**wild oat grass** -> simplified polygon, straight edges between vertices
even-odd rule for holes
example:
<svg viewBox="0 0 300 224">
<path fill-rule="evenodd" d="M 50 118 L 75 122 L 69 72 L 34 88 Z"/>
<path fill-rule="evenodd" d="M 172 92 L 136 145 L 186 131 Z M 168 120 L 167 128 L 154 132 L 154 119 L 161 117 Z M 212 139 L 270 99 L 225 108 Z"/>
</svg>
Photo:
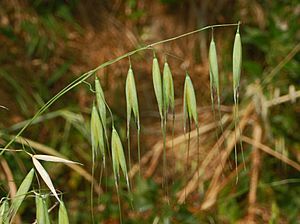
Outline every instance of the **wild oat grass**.
<svg viewBox="0 0 300 224">
<path fill-rule="evenodd" d="M 214 40 L 213 34 L 212 33 L 212 38 L 210 43 L 209 52 L 209 64 L 210 80 L 211 96 L 212 94 L 211 100 L 212 98 L 212 102 L 214 105 L 214 100 L 213 93 L 216 92 L 218 101 L 219 102 L 220 93 L 219 88 L 219 73 L 217 55 L 216 46 Z"/>
<path fill-rule="evenodd" d="M 234 41 L 233 50 L 233 56 L 232 61 L 233 65 L 232 69 L 233 73 L 233 86 L 234 106 L 234 114 L 235 134 L 237 129 L 239 118 L 239 111 L 238 107 L 239 103 L 239 95 L 240 77 L 241 73 L 242 57 L 242 48 L 241 39 L 239 31 L 239 23 L 237 29 L 237 30 Z M 236 174 L 237 172 L 237 168 L 238 164 L 237 157 L 237 147 L 235 143 L 235 160 Z M 244 161 L 243 149 L 242 144 L 240 138 L 239 140 L 241 147 L 242 154 L 243 160 Z M 236 181 L 238 181 L 238 174 L 236 177 Z"/>
<path fill-rule="evenodd" d="M 173 114 L 175 106 L 174 93 L 174 88 L 173 79 L 172 75 L 171 70 L 167 61 L 166 60 L 164 64 L 163 75 L 163 95 L 164 109 L 165 119 L 167 116 L 169 109 L 171 110 Z"/>
<path fill-rule="evenodd" d="M 134 78 L 134 74 L 132 69 L 130 65 L 127 76 L 126 80 L 125 89 L 126 100 L 127 116 L 127 134 L 128 146 L 128 150 L 129 170 L 131 167 L 131 158 L 130 147 L 130 127 L 131 113 L 133 110 L 134 119 L 135 117 L 135 122 L 137 126 L 138 132 L 139 133 L 140 129 L 140 125 L 139 110 L 137 92 Z M 138 154 L 139 166 L 140 164 L 140 146 L 138 145 Z M 139 135 L 138 136 L 138 143 L 139 145 Z"/>
<path fill-rule="evenodd" d="M 105 165 L 105 146 L 104 141 L 103 126 L 101 121 L 97 110 L 95 104 L 93 104 L 91 116 L 91 121 L 90 125 L 91 129 L 91 137 L 92 147 L 93 161 L 94 163 L 100 150 L 100 152 L 102 159 L 104 167 Z"/>
<path fill-rule="evenodd" d="M 158 106 L 159 112 L 162 121 L 163 119 L 163 99 L 162 86 L 161 73 L 160 71 L 158 59 L 155 56 L 153 59 L 152 69 L 152 73 L 153 85 L 156 98 Z"/>
<path fill-rule="evenodd" d="M 121 167 L 121 169 L 126 180 L 128 189 L 129 189 L 129 180 L 128 175 L 126 162 L 125 158 L 122 144 L 118 133 L 114 127 L 113 126 L 112 133 L 111 143 L 112 155 L 113 169 L 116 183 L 118 183 L 118 181 L 120 177 L 119 167 Z"/>
<path fill-rule="evenodd" d="M 194 121 L 195 125 L 198 126 L 198 119 L 197 106 L 195 93 L 193 85 L 190 77 L 188 73 L 186 73 L 186 76 L 184 86 L 183 106 L 184 122 L 184 129 L 186 132 L 186 124 L 188 120 L 189 124 L 193 121 Z"/>
<path fill-rule="evenodd" d="M 100 81 L 96 75 L 95 80 L 95 87 L 96 101 L 97 107 L 101 122 L 101 125 L 103 128 L 108 154 L 109 156 L 109 152 L 110 152 L 108 148 L 109 146 L 107 124 L 107 112 L 105 96 L 102 88 L 101 85 Z M 104 164 L 105 166 L 105 162 L 104 160 Z M 104 148 L 105 150 L 105 147 Z M 104 154 L 105 156 L 105 153 Z"/>
<path fill-rule="evenodd" d="M 93 166 L 92 173 L 94 178 L 94 170 L 95 160 L 100 153 L 103 161 L 103 167 L 105 163 L 106 152 L 111 153 L 112 165 L 119 202 L 119 209 L 120 205 L 119 192 L 120 168 L 125 178 L 129 192 L 130 190 L 127 165 L 121 140 L 119 135 L 115 128 L 113 115 L 105 100 L 104 94 L 99 80 L 96 76 L 95 81 L 95 91 L 96 103 L 92 105 L 90 127 L 92 148 Z M 170 109 L 173 114 L 173 123 L 174 125 L 175 108 L 173 79 L 171 70 L 167 61 L 164 62 L 163 77 L 161 77 L 159 62 L 154 54 L 152 69 L 152 76 L 155 95 L 161 120 L 161 125 L 164 141 L 164 164 L 163 171 L 165 170 L 166 130 L 167 115 Z M 86 80 L 96 74 L 97 71 L 118 61 L 144 50 L 153 49 L 157 45 L 172 41 L 209 29 L 227 26 L 235 26 L 238 24 L 223 24 L 217 25 L 209 26 L 175 37 L 157 42 L 135 50 L 100 65 L 96 68 L 90 71 L 85 73 L 72 82 L 47 102 L 21 130 L 17 134 L 13 139 L 11 139 L 0 153 L 1 156 L 7 148 L 46 110 L 56 101 L 65 94 L 82 83 L 86 83 Z M 138 130 L 138 156 L 140 162 L 140 145 L 139 141 L 140 129 L 140 123 L 138 99 L 133 71 L 131 65 L 127 75 L 125 88 L 127 113 L 127 133 L 129 156 L 129 168 L 130 166 L 130 129 L 131 113 L 132 111 Z M 183 98 L 184 132 L 186 132 L 186 125 L 188 121 L 190 133 L 190 126 L 193 122 L 197 128 L 198 138 L 197 137 L 198 155 L 199 158 L 199 127 L 196 98 L 196 94 L 190 76 L 186 73 Z M 35 168 L 53 195 L 60 202 L 59 211 L 59 223 L 68 223 L 69 221 L 65 207 L 62 201 L 60 200 L 49 175 L 42 165 L 39 160 L 64 163 L 75 163 L 75 162 L 52 156 L 46 155 L 32 155 L 32 161 Z M 238 103 L 238 90 L 240 78 L 241 62 L 241 42 L 238 28 L 235 39 L 233 53 L 233 78 L 234 100 L 236 106 Z M 17 194 L 12 200 L 12 204 L 9 212 L 14 216 L 22 203 L 30 188 L 34 173 L 34 169 L 31 169 L 18 190 Z M 210 46 L 209 60 L 210 66 L 211 88 L 217 92 L 218 105 L 220 103 L 219 96 L 219 80 L 217 56 L 214 40 L 212 39 Z M 37 223 L 49 223 L 49 218 L 47 206 L 43 195 L 36 195 L 37 217 Z M 107 109 L 111 117 L 111 144 L 109 149 L 107 124 L 106 115 Z M 1 218 L 3 221 L 7 210 L 8 202 L 4 200 L 1 205 L 0 210 Z M 92 222 L 94 222 L 93 211 L 93 197 L 91 193 Z"/>
</svg>

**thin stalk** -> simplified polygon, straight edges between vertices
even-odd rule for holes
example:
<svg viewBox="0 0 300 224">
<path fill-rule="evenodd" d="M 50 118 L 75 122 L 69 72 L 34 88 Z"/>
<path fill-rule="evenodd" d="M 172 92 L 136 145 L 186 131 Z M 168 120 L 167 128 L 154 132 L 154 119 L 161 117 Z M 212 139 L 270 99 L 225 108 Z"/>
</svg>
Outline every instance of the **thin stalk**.
<svg viewBox="0 0 300 224">
<path fill-rule="evenodd" d="M 163 173 L 165 185 L 165 193 L 168 199 L 168 183 L 166 171 L 167 164 L 166 155 L 166 123 L 167 121 L 166 114 L 163 121 Z M 168 202 L 169 204 L 169 201 Z"/>
<path fill-rule="evenodd" d="M 166 169 L 166 147 L 165 143 L 166 145 L 166 141 L 165 124 L 163 116 L 161 119 L 161 130 L 163 137 L 163 178 L 162 185 L 163 189 L 165 187 Z"/>
<path fill-rule="evenodd" d="M 242 158 L 243 162 L 244 170 L 246 170 L 245 160 L 243 146 L 241 138 L 242 134 L 242 133 L 239 123 L 240 123 L 239 116 L 239 97 L 237 94 L 237 111 L 236 111 L 238 127 L 239 135 L 239 142 L 241 149 L 242 154 Z"/>
<path fill-rule="evenodd" d="M 186 164 L 186 181 L 188 181 L 188 163 L 190 147 L 190 137 L 191 127 L 191 123 L 189 115 L 188 116 L 188 136 L 187 145 L 187 149 Z M 185 201 L 186 199 L 186 187 L 185 189 Z"/>
<path fill-rule="evenodd" d="M 221 136 L 224 136 L 224 130 L 222 122 L 221 107 L 220 100 L 220 96 L 218 95 L 217 101 L 218 111 L 219 119 L 219 123 L 221 130 Z M 230 169 L 232 169 L 232 165 L 230 159 L 229 162 L 228 160 Z M 225 145 L 225 140 L 224 143 Z M 222 163 L 222 160 L 221 161 Z"/>
<path fill-rule="evenodd" d="M 127 124 L 128 129 L 127 132 L 127 144 L 128 156 L 128 160 L 129 170 L 131 170 L 131 153 L 130 138 L 130 124 Z"/>
<path fill-rule="evenodd" d="M 200 126 L 196 125 L 197 132 L 197 170 L 198 180 L 200 180 L 200 169 L 199 171 L 198 167 L 200 167 L 200 147 L 199 138 L 200 136 L 199 131 L 199 127 Z"/>
<path fill-rule="evenodd" d="M 93 196 L 94 183 L 94 179 L 95 165 L 95 156 L 93 151 L 92 154 L 92 178 L 91 187 L 91 191 L 90 195 L 91 195 L 90 201 L 91 205 L 90 203 L 91 211 L 91 219 L 93 224 L 95 220 L 94 219 L 94 213 L 93 208 L 94 202 L 93 198 L 94 194 Z"/>
<path fill-rule="evenodd" d="M 112 158 L 110 152 L 110 145 L 108 139 L 107 131 L 105 127 L 104 128 L 104 132 L 107 148 L 109 160 L 110 159 Z"/>
<path fill-rule="evenodd" d="M 103 175 L 104 166 L 101 165 L 99 179 L 99 185 L 101 188 Z M 98 205 L 100 202 L 100 193 L 98 196 Z"/>
<path fill-rule="evenodd" d="M 174 141 L 175 127 L 175 111 L 173 108 L 172 113 L 172 145 L 171 147 L 172 153 L 174 156 Z M 174 185 L 174 178 L 172 182 Z M 174 166 L 175 168 L 175 164 L 173 164 Z"/>
<path fill-rule="evenodd" d="M 220 101 L 220 97 L 218 94 L 217 99 L 218 113 L 219 117 L 219 121 L 222 135 L 224 134 L 224 131 L 222 121 L 221 108 Z"/>
<path fill-rule="evenodd" d="M 186 166 L 188 170 L 188 166 L 189 162 L 188 164 L 189 155 L 190 147 L 190 143 L 191 135 L 190 137 L 191 127 L 191 122 L 189 119 L 188 124 L 188 144 L 187 151 Z"/>
<path fill-rule="evenodd" d="M 216 123 L 217 123 L 216 113 L 215 108 L 215 99 L 214 101 L 215 93 L 214 95 L 215 91 L 215 88 L 213 87 L 211 87 L 211 94 L 212 110 L 215 124 Z M 217 139 L 217 146 L 219 153 L 220 151 L 220 144 L 218 143 L 219 141 L 218 142 L 219 136 L 217 129 L 215 132 L 215 135 Z M 218 158 L 220 158 L 220 162 L 223 170 L 224 170 L 224 165 L 222 161 L 221 157 Z M 223 128 L 221 125 L 222 135 L 220 136 L 223 136 Z M 220 121 L 222 120 L 218 121 L 218 123 L 220 122 L 222 126 L 222 121 Z M 218 102 L 219 104 L 219 97 L 217 97 Z M 219 112 L 220 114 L 220 111 Z"/>
<path fill-rule="evenodd" d="M 119 219 L 121 224 L 123 223 L 122 220 L 122 215 L 121 204 L 119 190 L 119 185 L 117 184 L 117 180 L 115 180 L 116 189 L 117 193 L 118 202 L 119 212 Z"/>
<path fill-rule="evenodd" d="M 237 102 L 236 91 L 235 89 L 234 98 L 234 125 L 235 143 L 234 147 L 235 155 L 235 162 L 236 178 L 236 185 L 238 182 L 238 163 L 237 159 L 238 161 L 237 154 L 237 147 L 236 145 L 237 137 L 236 133 L 237 129 L 236 131 L 237 125 Z"/>
<path fill-rule="evenodd" d="M 141 129 L 140 128 L 140 123 L 139 125 L 138 123 L 137 135 L 137 139 L 138 143 L 137 141 L 138 147 L 138 156 L 139 170 L 139 177 L 141 177 L 141 157 L 140 142 L 140 133 Z M 137 122 L 139 123 L 139 121 Z"/>
</svg>

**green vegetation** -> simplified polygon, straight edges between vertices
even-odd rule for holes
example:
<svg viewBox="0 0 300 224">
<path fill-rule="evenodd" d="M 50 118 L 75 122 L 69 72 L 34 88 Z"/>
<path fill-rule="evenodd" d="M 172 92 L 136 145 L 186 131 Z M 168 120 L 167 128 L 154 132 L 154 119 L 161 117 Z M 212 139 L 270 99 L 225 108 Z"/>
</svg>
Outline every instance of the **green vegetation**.
<svg viewBox="0 0 300 224">
<path fill-rule="evenodd" d="M 127 1 L 115 3 L 43 1 L 14 2 L 6 1 L 0 2 L 0 40 L 3 45 L 0 55 L 0 171 L 0 223 L 162 223 L 296 223 L 300 221 L 300 194 L 299 109 L 300 85 L 299 81 L 300 59 L 299 29 L 300 5 L 297 1 L 285 2 L 245 2 L 230 7 L 225 5 L 218 7 L 208 0 L 199 5 L 197 1 L 154 1 L 148 9 L 147 2 Z M 190 22 L 177 20 L 178 16 L 184 18 L 188 13 Z M 238 20 L 242 23 L 223 23 Z"/>
</svg>

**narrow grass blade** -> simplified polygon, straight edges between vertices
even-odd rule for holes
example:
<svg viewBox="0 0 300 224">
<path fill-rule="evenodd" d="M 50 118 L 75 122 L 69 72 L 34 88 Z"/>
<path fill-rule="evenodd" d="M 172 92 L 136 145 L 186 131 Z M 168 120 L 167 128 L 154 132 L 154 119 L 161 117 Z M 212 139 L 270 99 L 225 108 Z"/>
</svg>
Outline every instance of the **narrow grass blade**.
<svg viewBox="0 0 300 224">
<path fill-rule="evenodd" d="M 69 224 L 69 220 L 67 211 L 65 206 L 63 202 L 61 201 L 59 208 L 58 224 Z"/>
<path fill-rule="evenodd" d="M 163 118 L 163 103 L 162 86 L 161 75 L 158 61 L 156 57 L 154 57 L 153 62 L 152 69 L 152 73 L 153 83 L 155 94 L 157 100 L 160 116 L 162 120 Z"/>
<path fill-rule="evenodd" d="M 47 161 L 52 162 L 65 163 L 74 164 L 78 164 L 83 165 L 83 164 L 76 162 L 65 159 L 59 157 L 46 155 L 36 155 L 32 156 L 39 160 Z"/>
<path fill-rule="evenodd" d="M 44 195 L 36 195 L 36 218 L 37 224 L 50 224 L 50 220 L 49 216 L 47 203 Z"/>
<path fill-rule="evenodd" d="M 0 223 L 3 224 L 8 224 L 9 222 L 9 204 L 7 200 L 4 200 L 1 205 L 0 210 Z"/>
<path fill-rule="evenodd" d="M 14 198 L 12 198 L 12 202 L 10 210 L 13 218 L 14 216 L 18 210 L 24 199 L 27 194 L 32 182 L 34 174 L 34 169 L 32 168 L 28 174 L 26 176 L 18 189 L 18 190 Z"/>
<path fill-rule="evenodd" d="M 32 157 L 32 160 L 35 167 L 38 172 L 50 190 L 59 202 L 60 202 L 60 200 L 53 185 L 50 177 L 46 170 L 44 168 L 36 158 Z"/>
</svg>

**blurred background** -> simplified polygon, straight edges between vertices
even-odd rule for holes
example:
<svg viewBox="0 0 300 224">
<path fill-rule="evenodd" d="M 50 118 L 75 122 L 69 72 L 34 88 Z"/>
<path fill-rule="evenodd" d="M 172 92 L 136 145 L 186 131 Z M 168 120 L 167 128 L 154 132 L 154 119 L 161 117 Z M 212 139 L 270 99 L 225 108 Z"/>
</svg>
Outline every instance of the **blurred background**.
<svg viewBox="0 0 300 224">
<path fill-rule="evenodd" d="M 48 100 L 77 77 L 101 64 L 142 46 L 178 35 L 212 24 L 234 23 L 241 21 L 240 31 L 243 45 L 243 65 L 240 90 L 240 125 L 243 147 L 231 138 L 233 129 L 232 70 L 232 50 L 236 27 L 224 27 L 213 30 L 218 53 L 221 94 L 221 113 L 225 139 L 220 137 L 222 133 L 215 121 L 211 108 L 209 81 L 208 51 L 211 34 L 209 30 L 154 47 L 162 68 L 165 57 L 170 64 L 174 81 L 176 118 L 174 124 L 174 140 L 172 145 L 172 122 L 168 122 L 167 137 L 167 166 L 163 172 L 162 159 L 163 138 L 160 129 L 160 119 L 153 89 L 151 72 L 153 55 L 152 49 L 131 56 L 131 63 L 135 74 L 141 117 L 141 142 L 142 158 L 141 177 L 137 171 L 136 130 L 132 124 L 132 168 L 130 172 L 132 193 L 128 193 L 125 183 L 120 192 L 123 222 L 128 223 L 300 223 L 300 105 L 297 99 L 300 95 L 300 2 L 296 0 L 284 1 L 259 0 L 255 1 L 241 0 L 221 0 L 217 1 L 201 0 L 128 0 L 102 1 L 0 0 L 0 144 L 2 148 Z M 83 170 L 70 169 L 64 165 L 44 164 L 56 188 L 63 192 L 71 223 L 90 223 L 91 149 L 89 127 L 90 113 L 94 95 L 87 84 L 81 84 L 58 100 L 22 134 L 29 146 L 41 154 L 63 155 L 70 159 L 84 164 Z M 126 58 L 97 72 L 112 112 L 126 152 L 126 124 L 125 81 L 130 61 Z M 95 186 L 94 207 L 96 223 L 119 223 L 119 212 L 111 165 L 104 170 L 100 186 Z M 195 158 L 197 154 L 197 137 L 192 129 L 188 164 L 186 160 L 186 137 L 183 131 L 182 100 L 185 71 L 189 72 L 196 92 L 200 131 L 200 167 Z M 6 153 L 1 157 L 0 188 L 1 197 L 5 196 L 18 186 L 32 165 L 28 156 L 20 153 Z M 33 223 L 35 218 L 34 199 L 29 197 L 19 213 L 19 223 Z M 235 169 L 234 146 L 236 142 L 238 150 L 238 182 Z M 101 165 L 99 161 L 96 171 L 97 184 L 101 171 Z M 17 149 L 23 146 L 16 141 L 11 147 Z M 57 211 L 55 207 L 50 214 L 54 221 Z M 162 187 L 163 173 L 168 185 Z M 54 204 L 52 197 L 49 204 Z M 201 176 L 196 175 L 200 169 Z M 93 85 L 93 77 L 89 81 Z"/>
</svg>

